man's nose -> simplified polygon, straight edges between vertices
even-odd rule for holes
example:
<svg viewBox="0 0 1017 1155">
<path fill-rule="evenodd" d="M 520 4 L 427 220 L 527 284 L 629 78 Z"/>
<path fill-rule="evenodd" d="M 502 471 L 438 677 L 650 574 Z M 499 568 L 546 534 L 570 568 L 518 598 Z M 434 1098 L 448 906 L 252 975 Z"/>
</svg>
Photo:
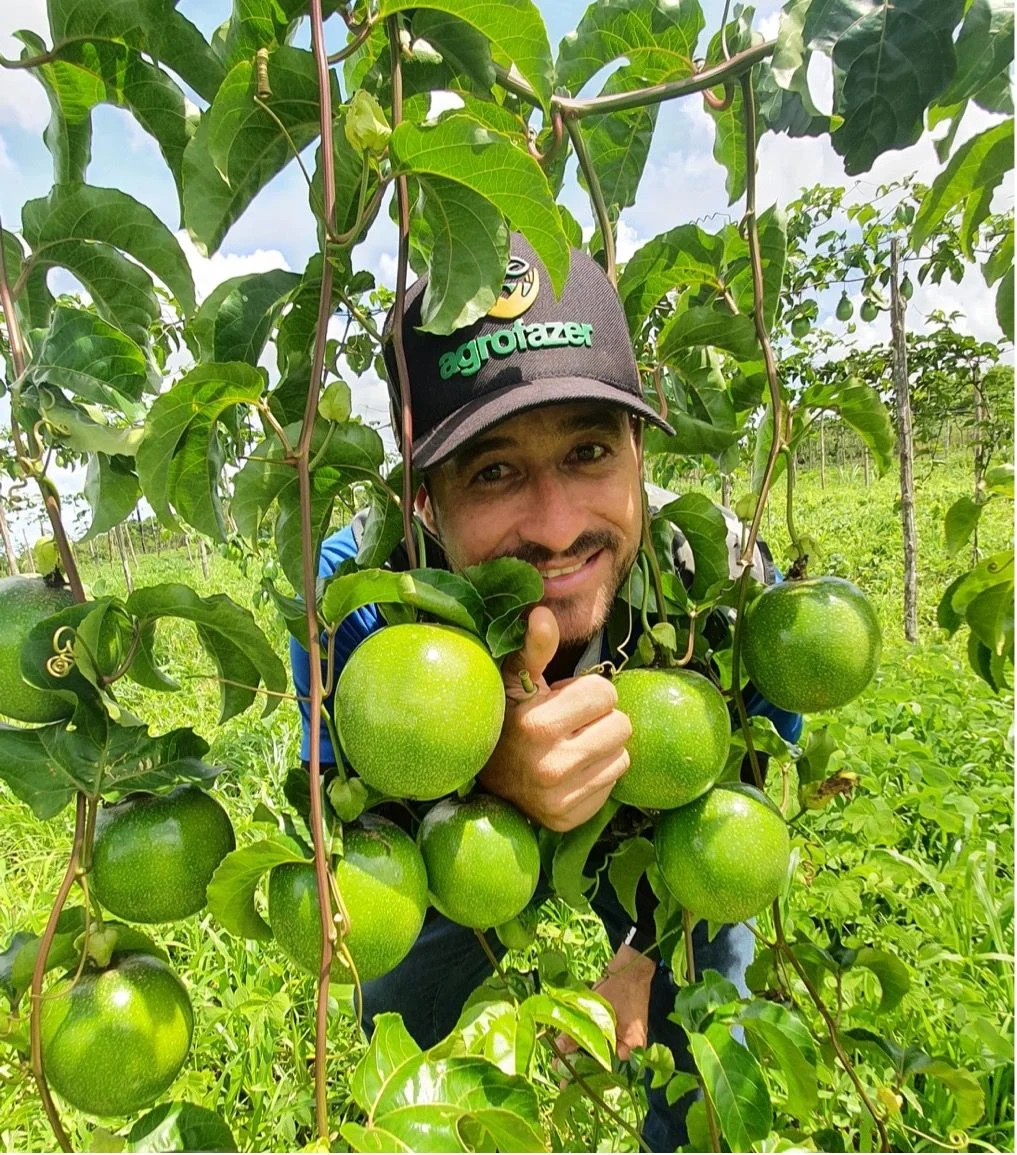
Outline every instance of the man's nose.
<svg viewBox="0 0 1017 1155">
<path fill-rule="evenodd" d="M 533 482 L 530 506 L 532 513 L 522 535 L 532 543 L 543 546 L 557 555 L 563 555 L 582 533 L 589 528 L 587 512 L 582 502 L 578 501 L 574 486 L 570 486 L 566 480 L 552 471 L 536 475 Z"/>
</svg>

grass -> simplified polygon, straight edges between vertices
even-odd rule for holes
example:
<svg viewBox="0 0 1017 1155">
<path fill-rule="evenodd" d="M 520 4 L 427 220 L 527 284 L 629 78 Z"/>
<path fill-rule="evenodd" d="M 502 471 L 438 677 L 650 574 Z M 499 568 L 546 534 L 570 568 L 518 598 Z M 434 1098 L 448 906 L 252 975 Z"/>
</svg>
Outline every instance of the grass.
<svg viewBox="0 0 1017 1155">
<path fill-rule="evenodd" d="M 826 944 L 834 933 L 852 947 L 868 945 L 892 952 L 906 965 L 912 986 L 895 1010 L 879 1013 L 879 985 L 870 970 L 853 970 L 826 990 L 845 1030 L 867 1029 L 902 1047 L 914 1047 L 970 1071 L 985 1110 L 964 1128 L 970 1149 L 1013 1150 L 1013 823 L 1009 697 L 996 699 L 967 667 L 962 639 L 946 640 L 934 623 L 940 592 L 968 560 L 945 556 L 941 518 L 953 500 L 969 488 L 967 463 L 958 458 L 931 468 L 919 466 L 920 640 L 914 648 L 902 640 L 900 534 L 892 475 L 863 488 L 859 471 L 829 470 L 825 490 L 811 473 L 800 476 L 796 502 L 798 530 L 816 537 L 822 552 L 818 568 L 857 580 L 871 595 L 884 627 L 883 667 L 866 693 L 834 716 L 809 719 L 809 729 L 828 724 L 838 746 L 830 767 L 851 769 L 860 776 L 855 796 L 801 822 L 796 846 L 802 862 L 788 907 L 788 932 Z M 193 995 L 196 1024 L 194 1049 L 170 1094 L 215 1108 L 229 1120 L 241 1150 L 297 1150 L 313 1139 L 313 983 L 296 973 L 273 944 L 240 943 L 207 916 L 156 930 Z M 225 768 L 216 790 L 232 814 L 241 843 L 256 836 L 250 818 L 258 802 L 283 809 L 282 778 L 298 757 L 299 723 L 294 701 L 285 700 L 265 719 L 250 711 L 220 727 L 213 669 L 188 626 L 172 622 L 160 625 L 162 654 L 182 686 L 177 694 L 156 694 L 125 685 L 123 700 L 158 732 L 188 723 L 211 742 L 210 759 Z M 43 824 L 0 785 L 0 946 L 18 929 L 41 930 L 70 846 L 69 812 Z M 53 1144 L 26 1065 L 0 1037 L 0 1147 L 43 1151 Z M 954 1127 L 961 1096 L 931 1076 L 897 1080 L 891 1062 L 869 1055 L 863 1059 L 867 1084 L 899 1087 L 908 1125 L 943 1141 Z M 185 580 L 201 593 L 224 592 L 250 607 L 257 577 L 213 552 L 208 580 L 181 550 L 140 558 L 138 584 Z M 593 980 L 606 958 L 606 943 L 595 921 L 556 902 L 544 908 L 538 943 L 564 952 L 577 975 Z M 785 1138 L 864 1145 L 854 1093 L 825 1055 L 820 1126 L 798 1134 L 790 1118 L 778 1117 Z M 348 1077 L 362 1049 L 352 1022 L 338 1013 L 330 1019 L 330 1117 L 340 1120 L 348 1104 Z M 995 501 L 982 518 L 981 544 L 988 552 L 1011 544 L 1011 508 Z M 779 563 L 786 560 L 782 482 L 762 527 Z M 84 579 L 123 594 L 120 569 L 85 558 Z M 612 1128 L 574 1135 L 574 1144 L 629 1150 L 631 1143 Z M 252 612 L 281 651 L 287 637 L 273 610 L 257 605 Z M 95 1123 L 68 1111 L 75 1146 L 86 1150 L 95 1140 Z M 930 1151 L 936 1145 L 897 1128 L 894 1141 Z"/>
</svg>

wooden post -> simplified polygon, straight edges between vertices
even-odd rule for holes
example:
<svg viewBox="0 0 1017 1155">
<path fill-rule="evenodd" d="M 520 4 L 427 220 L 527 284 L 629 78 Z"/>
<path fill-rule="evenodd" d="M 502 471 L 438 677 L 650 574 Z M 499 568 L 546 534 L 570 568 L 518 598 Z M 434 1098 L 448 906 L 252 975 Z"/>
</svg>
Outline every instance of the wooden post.
<svg viewBox="0 0 1017 1155">
<path fill-rule="evenodd" d="M 189 534 L 184 534 L 184 543 L 187 551 L 189 562 L 192 566 L 194 559 L 190 543 Z"/>
<path fill-rule="evenodd" d="M 13 576 L 20 573 L 17 556 L 10 533 L 3 502 L 0 498 L 0 535 L 2 535 L 4 548 L 8 565 L 9 574 Z"/>
<path fill-rule="evenodd" d="M 870 473 L 870 464 L 869 453 L 866 445 L 863 445 L 863 460 L 864 484 L 866 488 L 870 487 L 871 482 Z"/>
<path fill-rule="evenodd" d="M 138 528 L 139 545 L 142 553 L 146 553 L 144 530 L 143 523 L 140 511 L 140 507 L 136 507 L 135 512 Z"/>
<path fill-rule="evenodd" d="M 984 435 L 985 407 L 981 376 L 977 361 L 972 370 L 972 377 L 974 412 L 974 495 L 976 502 L 979 498 L 988 459 Z M 977 521 L 972 537 L 972 566 L 977 565 L 979 556 L 978 543 L 978 526 Z"/>
<path fill-rule="evenodd" d="M 201 566 L 204 578 L 208 580 L 210 575 L 209 572 L 208 555 L 204 537 L 199 535 L 198 541 Z"/>
<path fill-rule="evenodd" d="M 112 532 L 115 537 L 125 579 L 128 594 L 133 593 L 134 589 L 134 585 L 129 563 L 127 550 L 122 531 L 122 526 L 114 527 Z"/>
<path fill-rule="evenodd" d="M 129 552 L 132 563 L 136 568 L 138 564 L 137 557 L 127 522 L 121 522 L 118 528 L 125 545 Z"/>
<path fill-rule="evenodd" d="M 899 291 L 898 252 L 898 240 L 894 237 L 891 242 L 891 323 L 893 354 L 893 378 L 897 417 L 897 433 L 900 469 L 901 514 L 904 554 L 904 630 L 906 639 L 913 643 L 917 641 L 917 557 L 918 545 L 914 506 L 913 441 L 907 362 L 905 323 L 904 319 L 906 304 Z"/>
<path fill-rule="evenodd" d="M 24 541 L 28 571 L 31 575 L 36 575 L 38 571 L 36 567 L 33 552 L 27 536 L 27 531 L 23 531 L 23 541 Z"/>
<path fill-rule="evenodd" d="M 721 503 L 723 507 L 727 508 L 730 503 L 731 489 L 731 478 L 729 474 L 723 472 L 722 476 Z"/>
</svg>

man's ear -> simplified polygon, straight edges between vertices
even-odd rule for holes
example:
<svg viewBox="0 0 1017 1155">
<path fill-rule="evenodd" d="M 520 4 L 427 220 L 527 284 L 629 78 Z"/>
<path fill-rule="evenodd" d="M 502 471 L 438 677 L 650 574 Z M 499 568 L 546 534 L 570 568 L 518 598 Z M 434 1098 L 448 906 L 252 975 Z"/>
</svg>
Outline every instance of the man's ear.
<svg viewBox="0 0 1017 1155">
<path fill-rule="evenodd" d="M 430 495 L 426 483 L 422 483 L 418 488 L 414 501 L 415 512 L 426 528 L 434 537 L 438 536 L 436 521 Z"/>
</svg>

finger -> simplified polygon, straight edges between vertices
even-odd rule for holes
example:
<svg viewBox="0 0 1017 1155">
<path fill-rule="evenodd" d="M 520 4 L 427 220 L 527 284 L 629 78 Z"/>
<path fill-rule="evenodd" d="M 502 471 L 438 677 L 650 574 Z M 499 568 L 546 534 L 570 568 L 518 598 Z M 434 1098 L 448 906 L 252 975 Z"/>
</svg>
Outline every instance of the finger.
<svg viewBox="0 0 1017 1155">
<path fill-rule="evenodd" d="M 628 770 L 630 763 L 628 752 L 623 748 L 618 752 L 590 764 L 571 783 L 561 802 L 561 812 L 569 816 L 570 822 L 579 816 L 576 826 L 595 813 L 606 800 L 618 779 Z"/>
<path fill-rule="evenodd" d="M 553 691 L 534 709 L 533 722 L 547 728 L 548 732 L 563 735 L 574 735 L 591 723 L 611 713 L 617 704 L 617 691 L 612 683 L 599 675 L 589 675 L 569 681 L 559 689 Z"/>
<path fill-rule="evenodd" d="M 507 657 L 501 667 L 507 690 L 516 691 L 520 686 L 520 674 L 525 671 L 534 685 L 541 681 L 544 671 L 557 652 L 559 641 L 559 631 L 557 621 L 552 611 L 545 607 L 538 605 L 531 611 L 527 621 L 527 629 L 521 649 Z"/>
<path fill-rule="evenodd" d="M 613 709 L 572 734 L 563 744 L 563 753 L 578 759 L 589 760 L 599 759 L 616 753 L 624 747 L 632 736 L 632 727 L 628 716 L 621 711 Z"/>
<path fill-rule="evenodd" d="M 564 1034 L 559 1034 L 556 1039 L 556 1046 L 559 1052 L 563 1054 L 570 1054 L 578 1051 L 578 1044 L 573 1040 L 571 1036 Z"/>
</svg>

